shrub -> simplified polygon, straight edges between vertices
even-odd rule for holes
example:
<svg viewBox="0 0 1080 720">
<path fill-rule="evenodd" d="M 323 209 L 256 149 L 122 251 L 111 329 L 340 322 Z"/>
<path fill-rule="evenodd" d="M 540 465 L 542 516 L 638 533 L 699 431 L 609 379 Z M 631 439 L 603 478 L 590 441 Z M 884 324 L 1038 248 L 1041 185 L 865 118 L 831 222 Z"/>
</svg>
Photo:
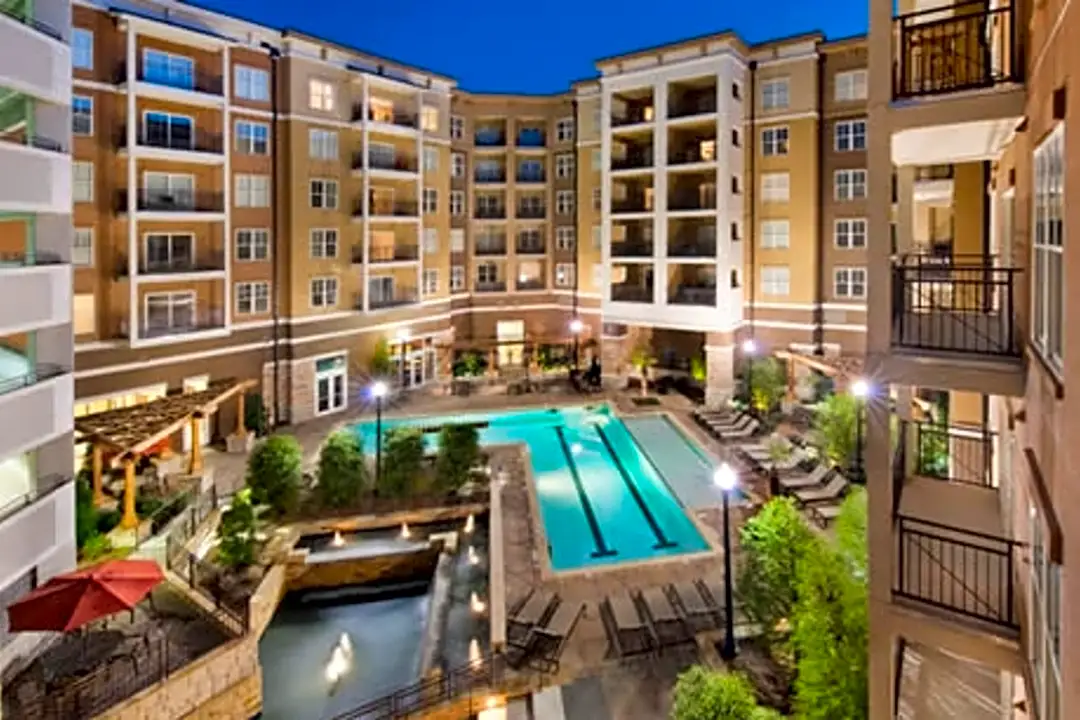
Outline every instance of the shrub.
<svg viewBox="0 0 1080 720">
<path fill-rule="evenodd" d="M 648 378 L 649 368 L 656 364 L 656 359 L 653 355 L 651 345 L 647 340 L 641 339 L 634 347 L 631 352 L 630 359 L 631 366 L 637 371 L 640 379 L 642 396 L 647 394 Z"/>
<path fill-rule="evenodd" d="M 257 522 L 257 515 L 252 500 L 252 492 L 250 488 L 245 488 L 234 494 L 230 508 L 222 514 L 218 529 L 219 544 L 218 557 L 223 564 L 229 567 L 242 567 L 250 565 L 255 561 Z"/>
<path fill-rule="evenodd" d="M 459 355 L 452 367 L 452 373 L 454 377 L 476 377 L 482 375 L 485 371 L 487 364 L 483 356 L 479 351 L 471 350 L 466 350 Z"/>
<path fill-rule="evenodd" d="M 700 384 L 706 383 L 707 377 L 707 365 L 704 355 L 699 354 L 692 357 L 690 361 L 690 375 L 691 379 Z"/>
<path fill-rule="evenodd" d="M 782 363 L 774 358 L 769 357 L 755 361 L 747 366 L 749 386 L 752 390 L 752 403 L 755 410 L 762 413 L 770 413 L 778 406 L 786 393 L 787 385 L 786 368 Z"/>
<path fill-rule="evenodd" d="M 75 526 L 77 547 L 82 548 L 92 537 L 98 533 L 99 513 L 93 502 L 93 493 L 92 482 L 85 473 L 80 472 L 76 480 L 75 489 L 76 497 Z"/>
<path fill-rule="evenodd" d="M 347 431 L 339 431 L 329 437 L 320 452 L 319 460 L 317 493 L 321 503 L 329 507 L 343 507 L 357 500 L 369 484 L 367 468 L 361 438 L 355 433 Z"/>
<path fill-rule="evenodd" d="M 816 406 L 813 424 L 813 441 L 823 456 L 836 465 L 848 466 L 855 458 L 857 442 L 856 433 L 856 419 L 860 402 L 849 393 L 832 394 Z"/>
<path fill-rule="evenodd" d="M 289 435 L 273 435 L 261 441 L 249 455 L 245 482 L 252 491 L 252 499 L 255 503 L 268 505 L 277 515 L 289 512 L 296 508 L 302 476 L 302 451 L 296 439 Z"/>
<path fill-rule="evenodd" d="M 382 465 L 380 483 L 377 491 L 382 495 L 392 497 L 401 497 L 417 491 L 423 471 L 423 464 L 425 452 L 422 432 L 417 428 L 398 427 L 388 430 L 384 435 L 382 451 Z"/>
<path fill-rule="evenodd" d="M 98 510 L 96 517 L 96 521 L 95 534 L 106 534 L 110 532 L 119 525 L 122 518 L 122 511 L 119 509 L 110 509 L 108 510 Z"/>
<path fill-rule="evenodd" d="M 384 377 L 390 375 L 392 368 L 392 364 L 389 343 L 385 338 L 381 338 L 375 343 L 369 363 L 369 369 L 372 376 L 379 377 Z"/>
<path fill-rule="evenodd" d="M 560 345 L 542 344 L 537 347 L 537 363 L 541 370 L 548 371 L 569 366 L 572 361 L 571 356 L 566 347 Z"/>
<path fill-rule="evenodd" d="M 714 671 L 701 666 L 693 666 L 679 675 L 674 690 L 671 716 L 672 720 L 769 720 L 780 717 L 771 710 L 759 707 L 752 684 L 741 674 Z"/>
<path fill-rule="evenodd" d="M 268 418 L 263 396 L 258 393 L 249 393 L 245 395 L 244 406 L 244 425 L 247 430 L 254 432 L 257 437 L 261 437 L 265 436 L 268 430 Z"/>
<path fill-rule="evenodd" d="M 438 452 L 435 465 L 436 482 L 442 490 L 455 490 L 464 485 L 480 458 L 479 433 L 474 425 L 444 425 L 440 432 Z"/>
<path fill-rule="evenodd" d="M 101 559 L 113 552 L 113 547 L 110 539 L 106 536 L 102 534 L 95 534 L 89 537 L 80 550 L 80 556 L 82 560 L 90 562 Z"/>
</svg>

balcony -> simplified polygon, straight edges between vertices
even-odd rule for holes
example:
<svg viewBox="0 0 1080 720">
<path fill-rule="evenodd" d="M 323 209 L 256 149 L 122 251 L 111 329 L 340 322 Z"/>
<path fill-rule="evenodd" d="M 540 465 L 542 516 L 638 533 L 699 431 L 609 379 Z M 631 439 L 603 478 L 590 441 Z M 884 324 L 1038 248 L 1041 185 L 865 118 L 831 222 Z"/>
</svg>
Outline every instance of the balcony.
<svg viewBox="0 0 1080 720">
<path fill-rule="evenodd" d="M 910 423 L 914 439 L 915 462 L 913 470 L 916 475 L 951 482 L 989 488 L 993 487 L 992 471 L 997 441 L 997 435 L 984 427 L 968 426 L 952 426 L 926 422 L 920 423 Z"/>
<path fill-rule="evenodd" d="M 611 120 L 611 127 L 618 127 L 627 126 L 645 123 L 653 121 L 653 107 L 649 106 L 631 107 L 626 109 L 626 111 L 621 113 L 612 113 Z"/>
<path fill-rule="evenodd" d="M 501 207 L 479 206 L 475 209 L 474 216 L 476 219 L 499 220 L 506 218 L 506 207 Z"/>
<path fill-rule="evenodd" d="M 399 200 L 391 201 L 379 199 L 371 201 L 369 212 L 369 217 L 389 217 L 412 218 L 419 217 L 417 201 L 408 200 Z M 361 216 L 363 212 L 363 203 L 358 201 L 354 208 L 354 216 Z"/>
<path fill-rule="evenodd" d="M 4 264 L 0 266 L 0 283 L 7 298 L 18 298 L 17 302 L 0 302 L 0 334 L 19 332 L 31 327 L 46 327 L 69 323 L 72 317 L 72 267 L 67 264 L 12 266 Z"/>
<path fill-rule="evenodd" d="M 518 237 L 515 244 L 515 253 L 519 255 L 543 255 L 546 251 L 544 240 L 540 237 L 529 235 Z"/>
<path fill-rule="evenodd" d="M 224 272 L 226 265 L 223 251 L 201 253 L 194 257 L 176 257 L 158 260 L 143 258 L 139 260 L 137 271 L 140 276 L 171 276 L 187 274 Z M 117 261 L 115 277 L 119 279 L 128 277 L 130 270 L 128 259 L 122 255 Z"/>
<path fill-rule="evenodd" d="M 717 93 L 716 88 L 712 87 L 693 93 L 689 92 L 669 103 L 668 119 L 676 119 L 717 113 Z"/>
<path fill-rule="evenodd" d="M 369 262 L 376 263 L 411 262 L 419 260 L 419 246 L 415 244 L 396 243 L 392 246 L 383 246 L 371 247 L 369 255 Z"/>
<path fill-rule="evenodd" d="M 545 206 L 530 205 L 526 206 L 517 206 L 515 216 L 518 219 L 540 220 L 546 218 L 546 210 Z"/>
<path fill-rule="evenodd" d="M 944 352 L 1018 359 L 1021 355 L 1021 332 L 1016 319 L 1017 306 L 1016 287 L 1021 269 L 995 266 L 992 258 L 977 256 L 956 256 L 943 258 L 926 255 L 907 255 L 894 260 L 892 271 L 892 343 L 894 347 L 920 351 Z"/>
<path fill-rule="evenodd" d="M 506 146 L 506 132 L 490 130 L 477 130 L 474 136 L 474 146 L 484 148 L 497 148 Z"/>
<path fill-rule="evenodd" d="M 63 152 L 59 143 L 35 137 L 23 144 L 11 142 L 0 142 L 0 168 L 8 169 L 0 173 L 0 211 L 21 212 L 70 213 L 72 206 L 71 180 L 72 168 L 71 158 Z M 10 172 L 11 168 L 18 168 L 18 172 Z"/>
<path fill-rule="evenodd" d="M 1023 70 L 1017 38 L 1016 7 L 1012 5 L 990 9 L 984 2 L 966 2 L 899 15 L 894 18 L 895 69 L 893 93 L 895 99 L 946 94 L 984 88 L 1022 80 Z"/>
<path fill-rule="evenodd" d="M 405 128 L 415 129 L 419 128 L 419 118 L 416 113 L 394 110 L 387 112 L 381 109 L 369 108 L 366 117 L 368 122 Z M 365 118 L 363 103 L 358 103 L 353 106 L 352 122 L 362 122 Z"/>
<path fill-rule="evenodd" d="M 478 280 L 475 285 L 474 291 L 478 293 L 498 293 L 505 292 L 507 286 L 505 281 L 480 281 Z"/>
<path fill-rule="evenodd" d="M 668 258 L 697 258 L 716 259 L 717 247 L 715 237 L 702 237 L 695 235 L 676 235 L 669 244 L 668 251 Z"/>
<path fill-rule="evenodd" d="M 140 67 L 137 77 L 139 82 L 174 89 L 219 96 L 223 94 L 223 79 L 220 74 L 196 71 L 191 73 L 175 73 L 159 72 Z"/>
<path fill-rule="evenodd" d="M 710 162 L 716 162 L 715 147 L 714 145 L 711 151 L 705 151 L 699 146 L 689 146 L 691 147 L 675 148 L 670 151 L 668 157 L 668 165 L 681 165 Z"/>
<path fill-rule="evenodd" d="M 672 211 L 700 211 L 715 210 L 716 206 L 716 196 L 714 192 L 690 191 L 688 192 L 675 192 L 670 195 L 668 201 L 668 209 Z"/>
<path fill-rule="evenodd" d="M 641 237 L 628 237 L 622 241 L 613 240 L 611 243 L 611 257 L 616 258 L 652 258 L 654 251 L 654 246 L 652 240 Z"/>
<path fill-rule="evenodd" d="M 541 149 L 546 147 L 546 133 L 539 129 L 529 129 L 518 132 L 515 142 L 516 147 L 527 149 Z"/>
<path fill-rule="evenodd" d="M 224 214 L 224 193 L 211 191 L 187 191 L 170 193 L 141 187 L 136 194 L 136 211 L 141 212 L 148 212 L 180 215 L 198 213 Z M 117 194 L 117 212 L 124 213 L 128 211 L 128 190 L 120 190 Z"/>
<path fill-rule="evenodd" d="M 612 157 L 611 162 L 611 168 L 613 171 L 622 170 L 630 170 L 650 168 L 653 166 L 653 154 L 651 150 L 650 151 L 634 152 L 628 153 L 621 157 Z"/>
<path fill-rule="evenodd" d="M 26 3 L 22 12 L 17 14 L 14 8 L 0 11 L 0 47 L 4 48 L 0 56 L 0 86 L 11 88 L 24 88 L 26 92 L 58 104 L 70 103 L 71 59 L 69 47 L 60 40 L 61 32 L 34 18 L 33 3 Z"/>
<path fill-rule="evenodd" d="M 500 184 L 506 182 L 506 172 L 502 169 L 497 170 L 489 170 L 485 171 L 477 170 L 474 174 L 474 180 L 476 184 Z"/>
<path fill-rule="evenodd" d="M 131 338 L 128 330 L 126 320 L 121 321 L 119 334 L 130 339 L 143 340 L 159 340 L 169 338 L 182 338 L 192 335 L 220 331 L 225 328 L 225 312 L 222 308 L 211 310 L 200 310 L 181 319 L 174 315 L 171 322 L 165 322 L 145 321 L 138 327 L 135 338 Z"/>
<path fill-rule="evenodd" d="M 416 288 L 394 288 L 392 292 L 387 294 L 372 294 L 369 300 L 369 307 L 373 310 L 381 310 L 405 306 L 414 304 L 419 301 L 419 295 Z"/>
<path fill-rule="evenodd" d="M 617 302 L 644 303 L 650 304 L 653 303 L 653 290 L 652 286 L 643 286 L 639 284 L 626 283 L 624 284 L 612 284 L 610 290 L 611 296 L 611 300 Z"/>
<path fill-rule="evenodd" d="M 545 183 L 545 174 L 542 170 L 538 172 L 536 171 L 523 170 L 519 169 L 516 174 L 515 178 L 517 183 L 525 184 L 536 183 Z"/>
<path fill-rule="evenodd" d="M 68 485 L 75 479 L 72 475 L 51 474 L 35 478 L 34 487 L 27 492 L 12 499 L 0 506 L 0 525 L 24 509 L 45 499 L 55 491 Z M 16 541 L 17 533 L 7 540 Z"/>
<path fill-rule="evenodd" d="M 619 199 L 613 199 L 611 202 L 611 210 L 612 214 L 622 214 L 652 212 L 652 205 L 644 195 L 640 195 Z"/>
<path fill-rule="evenodd" d="M 478 256 L 501 256 L 507 254 L 507 242 L 505 236 L 479 236 L 475 242 L 474 254 Z"/>
<path fill-rule="evenodd" d="M 136 130 L 135 145 L 139 155 L 188 162 L 220 163 L 224 161 L 223 144 L 223 136 L 219 133 L 196 130 L 185 135 L 181 133 L 171 134 L 167 130 L 155 126 L 139 125 Z M 122 152 L 127 149 L 127 128 L 121 127 L 116 137 L 117 149 Z"/>
<path fill-rule="evenodd" d="M 367 166 L 369 170 L 398 172 L 414 174 L 418 172 L 418 164 L 416 158 L 403 155 L 395 155 L 391 156 L 369 153 L 367 157 Z M 362 153 L 355 153 L 353 161 L 353 170 L 362 170 L 364 157 Z"/>
<path fill-rule="evenodd" d="M 687 305 L 715 307 L 717 298 L 716 287 L 712 285 L 678 285 L 669 291 L 668 304 L 675 305 Z"/>
<path fill-rule="evenodd" d="M 23 452 L 72 429 L 73 423 L 71 408 L 74 401 L 74 379 L 69 369 L 54 365 L 41 365 L 18 377 L 10 377 L 0 382 L 0 455 L 10 457 Z"/>
<path fill-rule="evenodd" d="M 519 277 L 514 284 L 517 291 L 534 291 L 546 289 L 546 284 L 543 277 L 531 277 L 521 278 Z"/>
</svg>

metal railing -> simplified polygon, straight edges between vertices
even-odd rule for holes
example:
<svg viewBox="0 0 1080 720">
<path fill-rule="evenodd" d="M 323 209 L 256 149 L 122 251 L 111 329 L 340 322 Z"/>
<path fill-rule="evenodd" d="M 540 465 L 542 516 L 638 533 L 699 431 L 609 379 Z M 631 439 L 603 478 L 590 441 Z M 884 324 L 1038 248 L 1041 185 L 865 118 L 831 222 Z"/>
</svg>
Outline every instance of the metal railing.
<svg viewBox="0 0 1080 720">
<path fill-rule="evenodd" d="M 952 426 L 930 423 L 915 423 L 915 472 L 920 475 L 949 481 L 988 487 L 993 486 L 992 473 L 993 461 L 997 435 L 986 428 L 967 426 Z"/>
<path fill-rule="evenodd" d="M 915 177 L 915 181 L 928 181 L 952 179 L 954 176 L 954 166 L 949 164 L 938 165 L 922 166 L 916 168 Z"/>
<path fill-rule="evenodd" d="M 416 261 L 419 257 L 419 246 L 415 244 L 395 244 L 392 246 L 372 246 L 369 253 L 369 261 L 373 263 L 398 262 Z"/>
<path fill-rule="evenodd" d="M 225 312 L 222 308 L 208 311 L 197 310 L 185 319 L 174 318 L 172 322 L 167 324 L 159 324 L 146 322 L 138 327 L 137 334 L 138 339 L 155 339 L 165 337 L 180 336 L 223 329 L 225 325 Z M 126 318 L 122 317 L 118 333 L 120 337 L 129 338 L 130 332 Z"/>
<path fill-rule="evenodd" d="M 384 309 L 409 305 L 418 302 L 419 296 L 416 288 L 398 288 L 390 295 L 386 295 L 379 297 L 370 297 L 368 306 L 372 309 Z"/>
<path fill-rule="evenodd" d="M 623 302 L 653 303 L 653 287 L 645 287 L 635 284 L 613 284 L 610 291 L 612 301 Z"/>
<path fill-rule="evenodd" d="M 166 192 L 141 188 L 136 192 L 136 210 L 141 211 L 166 212 L 224 212 L 224 196 L 222 192 L 204 191 L 186 191 Z M 128 190 L 117 191 L 116 207 L 119 212 L 126 212 L 128 208 Z"/>
<path fill-rule="evenodd" d="M 675 193 L 668 197 L 668 210 L 710 210 L 716 208 L 716 195 L 713 193 L 702 193 L 695 191 L 693 192 L 679 193 Z"/>
<path fill-rule="evenodd" d="M 516 174 L 516 182 L 521 183 L 541 183 L 545 182 L 545 176 L 544 172 L 524 171 L 519 170 Z"/>
<path fill-rule="evenodd" d="M 367 169 L 417 173 L 418 165 L 416 158 L 403 155 L 386 156 L 367 153 Z M 353 162 L 353 169 L 356 170 L 364 168 L 364 154 L 359 152 L 354 155 Z"/>
<path fill-rule="evenodd" d="M 58 364 L 48 363 L 43 363 L 35 366 L 20 375 L 0 378 L 0 396 L 10 393 L 23 388 L 32 386 L 70 372 L 70 369 Z"/>
<path fill-rule="evenodd" d="M 224 252 L 204 252 L 192 257 L 179 257 L 162 260 L 152 260 L 144 258 L 140 258 L 137 265 L 137 272 L 141 275 L 175 274 L 205 272 L 218 272 L 226 269 Z M 130 273 L 128 258 L 123 255 L 117 257 L 115 277 L 119 279 L 128 277 Z"/>
<path fill-rule="evenodd" d="M 470 717 L 483 708 L 489 693 L 502 685 L 508 664 L 501 653 L 490 653 L 477 660 L 422 680 L 364 704 L 337 716 L 332 720 L 390 720 L 412 716 L 441 704 L 460 699 L 467 699 L 469 705 L 464 714 Z"/>
<path fill-rule="evenodd" d="M 141 82 L 175 89 L 214 95 L 223 95 L 223 79 L 220 74 L 202 72 L 197 70 L 189 74 L 179 73 L 175 75 L 161 74 L 154 72 L 147 73 L 145 68 L 139 67 L 135 78 Z M 117 83 L 127 82 L 126 66 L 122 63 L 118 67 L 115 77 Z"/>
<path fill-rule="evenodd" d="M 62 36 L 60 31 L 44 22 L 39 20 L 32 16 L 32 9 L 22 14 L 18 13 L 14 7 L 8 7 L 0 6 L 0 13 L 45 35 L 57 41 L 62 41 Z"/>
<path fill-rule="evenodd" d="M 654 209 L 646 202 L 646 198 L 643 196 L 630 197 L 621 199 L 613 199 L 611 202 L 611 213 L 627 213 L 650 212 Z"/>
<path fill-rule="evenodd" d="M 654 246 L 652 241 L 641 238 L 630 238 L 620 241 L 613 241 L 611 244 L 611 257 L 651 257 L 654 252 Z"/>
<path fill-rule="evenodd" d="M 546 134 L 542 132 L 537 132 L 527 132 L 519 133 L 516 139 L 515 146 L 525 148 L 542 148 L 546 146 Z"/>
<path fill-rule="evenodd" d="M 717 107 L 715 87 L 712 91 L 692 97 L 685 97 L 680 100 L 669 103 L 668 118 L 672 119 L 705 114 L 716 113 Z"/>
<path fill-rule="evenodd" d="M 187 552 L 180 554 L 168 547 L 166 554 L 171 570 L 186 581 L 188 587 L 213 605 L 215 613 L 229 628 L 239 635 L 245 635 L 250 628 L 250 596 L 230 594 L 221 587 L 220 580 L 223 569 L 201 560 L 194 553 Z M 176 559 L 175 565 L 172 559 L 175 555 Z"/>
<path fill-rule="evenodd" d="M 612 127 L 617 127 L 642 123 L 653 122 L 648 111 L 651 107 L 645 106 L 628 108 L 624 113 L 612 113 L 610 123 Z"/>
<path fill-rule="evenodd" d="M 400 200 L 396 201 L 377 200 L 370 203 L 369 216 L 376 217 L 417 217 L 419 204 L 415 201 Z M 354 215 L 358 216 L 363 214 L 363 201 L 357 201 L 354 210 Z"/>
<path fill-rule="evenodd" d="M 137 126 L 135 144 L 138 146 L 190 152 L 199 152 L 213 154 L 221 154 L 223 150 L 223 136 L 219 133 L 214 133 L 196 129 L 191 129 L 187 135 L 170 133 L 169 129 L 143 123 Z M 118 148 L 124 148 L 127 144 L 127 129 L 122 126 L 116 134 L 116 143 Z"/>
<path fill-rule="evenodd" d="M 546 253 L 545 242 L 541 238 L 529 237 L 519 237 L 515 244 L 515 251 L 517 254 L 530 255 L 537 254 L 541 255 Z"/>
<path fill-rule="evenodd" d="M 1020 81 L 1023 71 L 1017 34 L 1015 4 L 991 9 L 983 2 L 977 0 L 903 14 L 894 18 L 894 97 L 899 98 L 933 95 L 987 87 L 1006 82 Z"/>
<path fill-rule="evenodd" d="M 528 291 L 535 290 L 541 290 L 546 288 L 545 278 L 539 277 L 533 278 L 518 278 L 515 283 L 515 288 L 518 290 Z"/>
<path fill-rule="evenodd" d="M 1020 544 L 1012 540 L 944 525 L 898 514 L 896 526 L 897 569 L 893 590 L 894 595 L 1011 629 L 1018 629 L 1019 621 L 1015 600 L 1016 552 Z"/>
<path fill-rule="evenodd" d="M 15 514 L 24 508 L 29 506 L 50 494 L 55 490 L 73 481 L 73 477 L 69 475 L 51 474 L 37 478 L 35 487 L 31 490 L 8 501 L 0 506 L 0 522 Z"/>
<path fill-rule="evenodd" d="M 478 147 L 502 147 L 506 145 L 506 137 L 505 133 L 479 130 L 474 136 L 474 145 Z"/>
<path fill-rule="evenodd" d="M 703 239 L 695 237 L 687 238 L 681 238 L 676 236 L 668 249 L 668 257 L 715 257 L 717 252 L 717 244 L 715 238 L 707 239 Z"/>
<path fill-rule="evenodd" d="M 1010 357 L 1019 357 L 1021 336 L 1016 317 L 1016 285 L 1021 269 L 995 266 L 994 257 L 957 255 L 946 257 L 919 254 L 902 256 L 894 260 L 892 282 L 893 304 L 893 345 L 907 348 Z"/>
<path fill-rule="evenodd" d="M 474 213 L 474 217 L 478 219 L 505 219 L 506 215 L 506 208 L 504 207 L 476 206 Z"/>
<path fill-rule="evenodd" d="M 506 182 L 506 174 L 505 170 L 500 170 L 496 171 L 490 170 L 478 170 L 474 172 L 474 182 L 478 184 L 497 184 Z"/>
<path fill-rule="evenodd" d="M 505 281 L 493 281 L 485 282 L 477 281 L 474 290 L 479 293 L 484 293 L 505 292 L 507 286 Z"/>
<path fill-rule="evenodd" d="M 515 217 L 519 219 L 542 219 L 546 217 L 546 208 L 542 206 L 518 206 L 516 209 Z"/>
<path fill-rule="evenodd" d="M 716 157 L 714 153 L 709 156 L 702 152 L 700 147 L 694 146 L 688 148 L 669 150 L 668 161 L 668 165 L 675 165 L 708 162 L 716 162 Z"/>
<path fill-rule="evenodd" d="M 478 256 L 494 256 L 507 254 L 507 242 L 505 236 L 499 237 L 483 236 L 478 238 L 475 243 L 474 254 Z"/>
<path fill-rule="evenodd" d="M 410 128 L 419 128 L 419 119 L 418 114 L 414 113 L 394 111 L 388 116 L 383 114 L 381 110 L 377 110 L 369 107 L 366 119 L 371 122 Z M 364 119 L 363 104 L 356 104 L 353 109 L 352 118 L 352 122 L 358 122 Z"/>
<path fill-rule="evenodd" d="M 715 307 L 717 295 L 715 287 L 699 286 L 684 286 L 676 287 L 670 294 L 669 292 L 668 304 L 679 305 L 693 305 Z"/>
<path fill-rule="evenodd" d="M 645 152 L 632 152 L 620 157 L 612 157 L 611 162 L 611 170 L 624 170 L 631 169 L 648 168 L 653 166 L 653 155 L 650 150 Z"/>
</svg>

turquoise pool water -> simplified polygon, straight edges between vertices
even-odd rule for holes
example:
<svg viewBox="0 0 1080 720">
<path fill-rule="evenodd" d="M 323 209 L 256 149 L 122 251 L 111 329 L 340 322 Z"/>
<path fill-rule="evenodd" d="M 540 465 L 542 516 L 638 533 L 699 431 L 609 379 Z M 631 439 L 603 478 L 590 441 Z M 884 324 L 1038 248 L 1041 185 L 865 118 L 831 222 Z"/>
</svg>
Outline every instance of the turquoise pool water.
<svg viewBox="0 0 1080 720">
<path fill-rule="evenodd" d="M 533 474 L 553 570 L 562 571 L 698 552 L 709 548 L 666 481 L 641 449 L 622 421 L 605 406 L 598 406 L 431 417 L 384 419 L 383 427 L 414 426 L 432 428 L 448 423 L 487 423 L 479 430 L 482 444 L 526 443 L 529 447 Z M 375 446 L 375 426 L 373 422 L 354 425 L 369 453 Z M 433 448 L 438 438 L 431 432 L 424 439 Z"/>
</svg>

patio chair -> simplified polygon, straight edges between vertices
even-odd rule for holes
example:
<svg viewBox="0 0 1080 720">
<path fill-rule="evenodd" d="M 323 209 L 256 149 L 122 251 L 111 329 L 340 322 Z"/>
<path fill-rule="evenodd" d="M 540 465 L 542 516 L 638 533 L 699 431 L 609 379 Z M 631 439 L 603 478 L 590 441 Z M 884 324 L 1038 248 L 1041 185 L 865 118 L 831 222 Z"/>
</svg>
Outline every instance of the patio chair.
<svg viewBox="0 0 1080 720">
<path fill-rule="evenodd" d="M 727 441 L 752 437 L 755 434 L 761 429 L 761 424 L 755 419 L 750 417 L 748 422 L 740 424 L 740 426 L 730 430 L 723 430 L 719 431 L 720 439 Z"/>
<path fill-rule="evenodd" d="M 507 659 L 511 667 L 519 667 L 526 663 L 535 668 L 547 673 L 556 673 L 559 668 L 559 660 L 568 640 L 585 611 L 584 603 L 575 606 L 568 603 L 561 603 L 545 624 L 534 627 L 522 645 L 511 648 Z"/>
<path fill-rule="evenodd" d="M 778 480 L 784 489 L 789 492 L 812 489 L 821 486 L 825 481 L 832 469 L 828 466 L 823 464 L 819 464 L 808 474 L 804 474 L 789 476 L 781 476 Z"/>
<path fill-rule="evenodd" d="M 555 612 L 561 602 L 558 594 L 550 594 L 533 589 L 517 606 L 511 609 L 511 614 L 507 622 L 507 644 L 513 646 L 520 646 L 524 645 L 533 629 L 538 626 L 546 623 Z"/>
<path fill-rule="evenodd" d="M 656 647 L 656 642 L 650 629 L 627 593 L 620 593 L 614 596 L 605 597 L 599 608 L 603 626 L 616 656 L 622 659 L 653 653 Z"/>
<path fill-rule="evenodd" d="M 662 588 L 655 587 L 645 589 L 638 594 L 640 612 L 644 615 L 658 643 L 658 648 L 662 653 L 663 649 L 694 643 L 694 635 L 686 621 L 676 610 L 670 598 Z"/>
<path fill-rule="evenodd" d="M 690 627 L 697 633 L 714 629 L 722 625 L 722 617 L 717 608 L 709 604 L 704 598 L 696 584 L 686 583 L 668 585 L 665 590 L 675 606 L 679 608 Z"/>
<path fill-rule="evenodd" d="M 846 477 L 835 471 L 824 486 L 805 490 L 795 490 L 793 494 L 801 504 L 807 505 L 818 503 L 825 503 L 839 500 L 848 490 L 849 484 Z"/>
<path fill-rule="evenodd" d="M 823 529 L 827 529 L 829 525 L 838 518 L 841 510 L 841 504 L 815 504 L 807 506 L 807 510 L 811 518 Z"/>
<path fill-rule="evenodd" d="M 722 620 L 727 610 L 720 604 L 723 593 L 722 586 L 714 588 L 701 579 L 694 581 L 699 592 L 705 599 L 706 603 L 715 608 L 717 613 Z M 733 610 L 733 624 L 735 628 L 737 637 L 747 637 L 754 634 L 755 629 L 742 609 L 741 605 L 736 598 Z"/>
<path fill-rule="evenodd" d="M 740 414 L 731 418 L 719 419 L 712 419 L 706 420 L 709 428 L 716 432 L 728 432 L 740 430 L 750 425 L 755 419 L 751 414 Z"/>
</svg>

